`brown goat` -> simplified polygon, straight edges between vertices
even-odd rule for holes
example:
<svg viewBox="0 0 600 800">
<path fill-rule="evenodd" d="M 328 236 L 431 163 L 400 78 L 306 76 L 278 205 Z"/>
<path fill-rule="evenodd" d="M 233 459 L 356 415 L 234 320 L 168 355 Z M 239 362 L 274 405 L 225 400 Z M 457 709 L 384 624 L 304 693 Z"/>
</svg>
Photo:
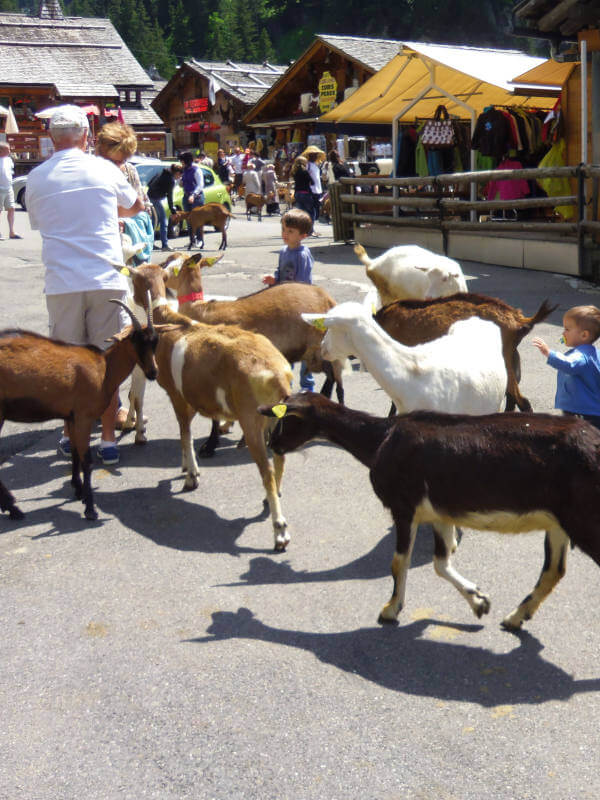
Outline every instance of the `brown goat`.
<svg viewBox="0 0 600 800">
<path fill-rule="evenodd" d="M 275 407 L 260 407 L 261 414 L 280 418 L 270 438 L 273 452 L 284 456 L 315 437 L 328 439 L 349 452 L 368 468 L 371 484 L 382 504 L 392 512 L 397 541 L 392 562 L 393 594 L 380 613 L 379 622 L 395 622 L 404 604 L 406 582 L 418 523 L 434 524 L 434 568 L 437 575 L 451 583 L 466 600 L 477 618 L 490 612 L 490 599 L 476 584 L 462 577 L 450 563 L 455 546 L 454 524 L 482 531 L 517 534 L 537 530 L 546 530 L 543 570 L 534 588 L 501 624 L 512 631 L 531 618 L 565 573 L 569 545 L 578 547 L 600 566 L 600 432 L 589 423 L 577 418 L 540 414 L 499 414 L 474 416 L 421 412 L 385 419 L 345 408 L 315 394 L 297 394 Z"/>
<path fill-rule="evenodd" d="M 257 208 L 258 220 L 262 222 L 262 209 L 268 200 L 265 195 L 254 193 L 248 193 L 245 196 L 246 212 L 247 219 L 250 221 L 252 209 Z"/>
<path fill-rule="evenodd" d="M 190 240 L 188 248 L 190 251 L 194 244 L 194 239 L 197 235 L 200 241 L 199 247 L 204 247 L 204 238 L 203 231 L 205 225 L 213 225 L 218 232 L 221 232 L 222 236 L 221 242 L 218 250 L 224 250 L 227 246 L 227 236 L 226 231 L 229 223 L 229 219 L 234 216 L 224 204 L 213 202 L 195 208 L 188 212 L 178 211 L 171 215 L 171 219 L 175 225 L 184 220 L 188 221 L 187 222 Z"/>
<path fill-rule="evenodd" d="M 273 466 L 269 459 L 265 442 L 266 420 L 258 414 L 257 408 L 268 396 L 273 404 L 289 396 L 292 373 L 288 362 L 266 337 L 231 325 L 206 325 L 171 310 L 167 303 L 163 268 L 158 265 L 145 264 L 129 270 L 133 283 L 135 303 L 147 307 L 150 298 L 156 320 L 174 328 L 160 336 L 156 352 L 159 384 L 168 394 L 178 421 L 180 430 L 183 469 L 186 473 L 185 489 L 197 488 L 199 471 L 193 449 L 190 425 L 196 413 L 214 419 L 240 423 L 248 449 L 260 472 L 272 518 L 276 550 L 284 550 L 290 538 L 279 500 L 279 492 L 284 464 L 283 457 L 275 456 Z M 142 415 L 141 404 L 138 411 L 138 423 Z"/>
<path fill-rule="evenodd" d="M 517 348 L 522 339 L 539 323 L 548 317 L 558 307 L 549 305 L 546 299 L 532 317 L 525 317 L 521 310 L 513 307 L 499 299 L 472 293 L 459 293 L 448 296 L 425 300 L 406 300 L 393 302 L 380 309 L 374 317 L 380 326 L 393 338 L 405 345 L 412 346 L 431 341 L 445 334 L 454 322 L 474 316 L 497 323 L 501 330 L 503 355 L 507 372 L 506 411 L 512 411 L 517 405 L 520 411 L 531 411 L 532 407 L 528 399 L 521 394 L 518 383 L 520 379 L 520 359 Z"/>
<path fill-rule="evenodd" d="M 90 520 L 97 519 L 91 484 L 91 460 L 89 441 L 93 424 L 104 413 L 116 389 L 128 377 L 137 362 L 148 379 L 154 380 L 158 373 L 153 351 L 157 347 L 159 326 L 154 326 L 149 312 L 147 327 L 143 328 L 129 309 L 121 301 L 114 300 L 131 316 L 132 324 L 113 337 L 115 343 L 102 353 L 95 348 L 69 344 L 30 332 L 18 330 L 5 330 L 0 333 L 0 430 L 5 420 L 20 422 L 39 422 L 54 419 L 64 419 L 71 443 L 72 459 L 72 484 L 77 498 L 85 504 L 85 517 Z M 15 504 L 14 498 L 0 481 L 0 511 L 8 511 L 12 520 L 24 517 Z M 80 467 L 83 472 L 83 484 L 80 475 Z"/>
<path fill-rule="evenodd" d="M 173 253 L 164 263 L 167 286 L 177 292 L 180 312 L 198 321 L 209 324 L 231 324 L 265 335 L 290 362 L 304 361 L 311 372 L 325 372 L 326 376 L 321 392 L 329 397 L 335 384 L 337 400 L 343 404 L 344 398 L 342 379 L 343 363 L 338 361 L 331 362 L 323 360 L 320 350 L 324 332 L 306 324 L 300 315 L 304 312 L 325 314 L 337 304 L 324 289 L 313 285 L 301 283 L 284 283 L 232 301 L 203 301 L 203 293 L 201 269 L 212 265 L 221 257 L 203 258 L 198 254 L 182 261 L 182 254 Z M 218 425 L 214 425 L 210 437 L 201 448 L 201 455 L 212 456 L 218 443 Z"/>
</svg>

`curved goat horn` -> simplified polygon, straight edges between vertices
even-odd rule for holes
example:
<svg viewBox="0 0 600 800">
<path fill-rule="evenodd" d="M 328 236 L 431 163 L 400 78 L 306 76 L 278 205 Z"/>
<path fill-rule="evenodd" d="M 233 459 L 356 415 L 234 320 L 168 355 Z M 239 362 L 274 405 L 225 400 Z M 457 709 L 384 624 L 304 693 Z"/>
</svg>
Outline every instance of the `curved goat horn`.
<svg viewBox="0 0 600 800">
<path fill-rule="evenodd" d="M 141 330 L 141 325 L 132 311 L 125 303 L 118 299 L 111 299 L 108 301 L 121 306 L 128 314 L 131 318 L 134 330 L 139 331 Z"/>
<path fill-rule="evenodd" d="M 146 294 L 147 304 L 148 318 L 147 325 L 148 329 L 151 334 L 154 334 L 155 330 L 154 331 L 153 317 L 152 304 L 151 293 L 148 289 Z"/>
</svg>

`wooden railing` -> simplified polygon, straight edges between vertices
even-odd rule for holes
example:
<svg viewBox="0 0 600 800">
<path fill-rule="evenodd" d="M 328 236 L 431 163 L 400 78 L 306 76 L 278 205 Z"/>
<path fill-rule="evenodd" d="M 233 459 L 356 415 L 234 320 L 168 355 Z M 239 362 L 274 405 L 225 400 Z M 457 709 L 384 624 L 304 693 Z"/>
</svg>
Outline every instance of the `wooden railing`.
<svg viewBox="0 0 600 800">
<path fill-rule="evenodd" d="M 595 240 L 600 237 L 600 223 L 598 217 L 600 166 L 582 165 L 577 166 L 499 170 L 448 174 L 419 178 L 363 177 L 343 178 L 329 187 L 334 240 L 347 241 L 354 238 L 354 226 L 366 223 L 400 227 L 415 227 L 436 230 L 442 232 L 444 249 L 448 251 L 448 234 L 453 231 L 476 231 L 482 233 L 508 232 L 553 235 L 565 239 L 578 241 L 579 275 L 597 280 L 600 267 L 590 255 L 590 251 L 600 256 L 600 247 Z M 534 197 L 515 200 L 493 200 L 477 199 L 477 187 L 490 181 L 549 178 L 568 178 L 577 193 L 556 197 Z M 554 218 L 520 219 L 494 219 L 494 212 L 501 211 L 514 213 L 516 218 L 519 212 L 552 208 L 558 206 L 574 206 L 574 213 L 571 221 L 558 221 Z M 362 188 L 379 186 L 379 194 L 357 192 L 358 187 Z"/>
</svg>

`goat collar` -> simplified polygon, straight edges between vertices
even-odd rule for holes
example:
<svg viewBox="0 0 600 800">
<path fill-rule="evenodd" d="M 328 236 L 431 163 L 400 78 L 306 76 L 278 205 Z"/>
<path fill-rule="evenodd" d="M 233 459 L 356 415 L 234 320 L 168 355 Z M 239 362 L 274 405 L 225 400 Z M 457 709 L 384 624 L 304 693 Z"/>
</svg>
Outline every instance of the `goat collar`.
<svg viewBox="0 0 600 800">
<path fill-rule="evenodd" d="M 198 300 L 203 301 L 204 299 L 203 291 L 198 292 L 194 292 L 184 295 L 178 296 L 179 306 L 189 302 L 193 302 Z"/>
</svg>

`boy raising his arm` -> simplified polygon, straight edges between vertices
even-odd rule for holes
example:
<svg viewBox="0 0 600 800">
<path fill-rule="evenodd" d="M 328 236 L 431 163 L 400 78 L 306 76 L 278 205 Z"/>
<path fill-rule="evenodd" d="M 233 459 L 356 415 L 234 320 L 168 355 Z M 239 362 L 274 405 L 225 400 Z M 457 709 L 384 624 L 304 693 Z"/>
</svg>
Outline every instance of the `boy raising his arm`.
<svg viewBox="0 0 600 800">
<path fill-rule="evenodd" d="M 572 307 L 563 316 L 563 340 L 569 349 L 563 354 L 550 350 L 546 342 L 537 336 L 531 342 L 547 359 L 547 363 L 557 370 L 557 388 L 554 406 L 567 414 L 580 416 L 592 423 L 595 427 L 600 428 L 600 362 L 594 343 L 600 334 L 600 309 L 591 305 Z"/>
</svg>

